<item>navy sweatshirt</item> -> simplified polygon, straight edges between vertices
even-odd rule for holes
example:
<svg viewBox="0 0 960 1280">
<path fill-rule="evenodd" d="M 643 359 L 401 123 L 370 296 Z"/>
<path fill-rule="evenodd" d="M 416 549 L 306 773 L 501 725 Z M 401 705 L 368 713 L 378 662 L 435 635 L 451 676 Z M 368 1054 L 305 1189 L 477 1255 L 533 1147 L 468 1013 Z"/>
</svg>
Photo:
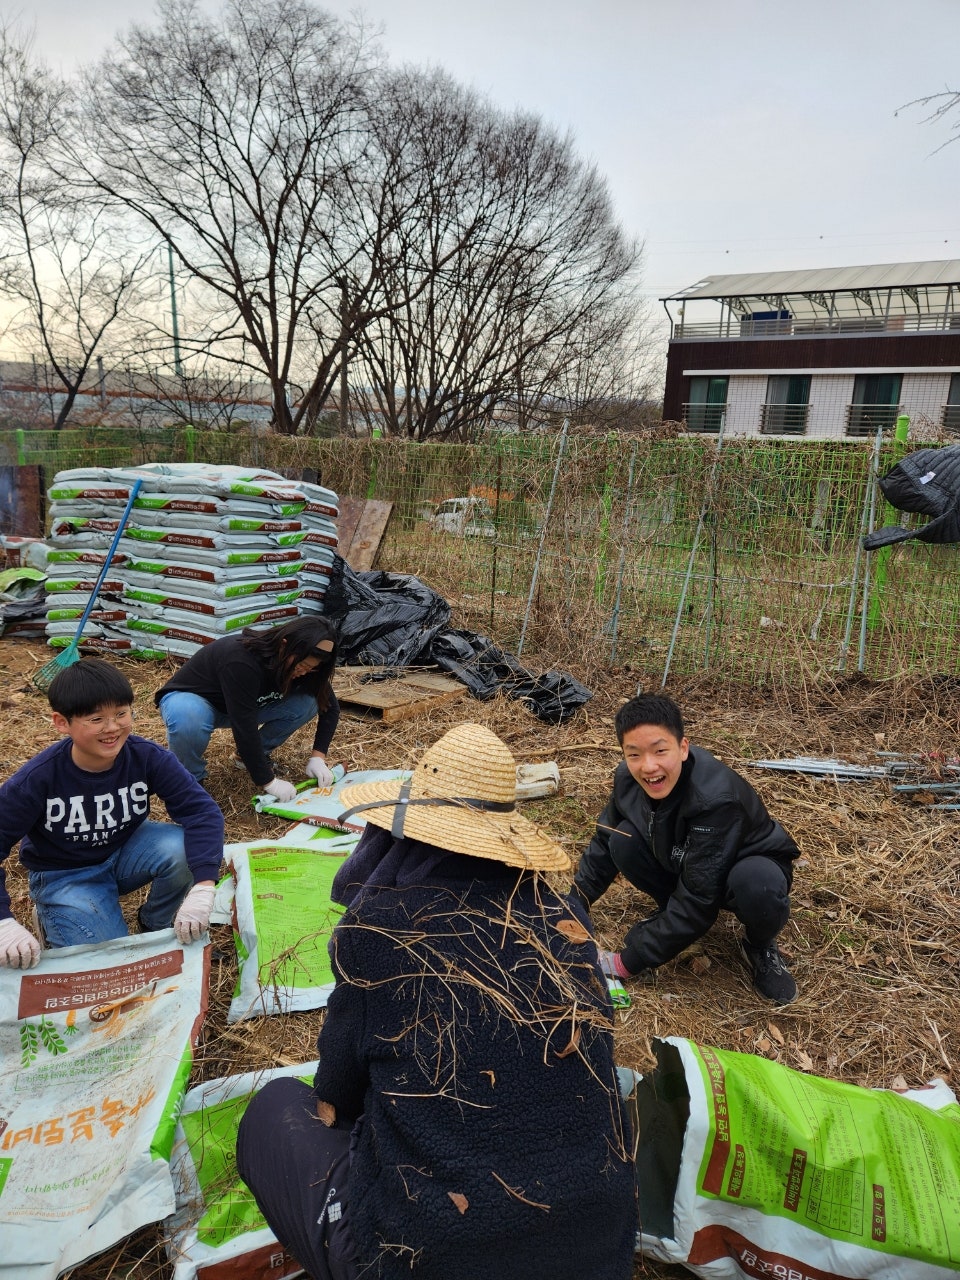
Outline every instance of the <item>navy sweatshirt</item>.
<svg viewBox="0 0 960 1280">
<path fill-rule="evenodd" d="M 260 659 L 235 636 L 226 636 L 205 645 L 195 653 L 154 696 L 157 706 L 168 692 L 187 692 L 200 696 L 229 718 L 237 750 L 254 783 L 261 788 L 274 778 L 274 772 L 261 744 L 259 729 L 259 712 L 264 705 L 282 698 L 273 676 Z M 339 705 L 331 689 L 327 710 L 318 713 L 313 750 L 327 754 L 339 717 Z M 311 685 L 310 675 L 293 682 L 289 693 L 294 694 Z"/>
<path fill-rule="evenodd" d="M 196 882 L 217 879 L 223 854 L 224 822 L 220 807 L 169 751 L 150 740 L 130 734 L 109 770 L 92 772 L 78 767 L 71 758 L 72 740 L 67 736 L 38 754 L 0 786 L 0 864 L 20 840 L 20 862 L 30 870 L 66 869 L 101 864 L 149 817 L 150 798 L 154 793 L 163 801 L 172 820 L 183 828 L 186 859 Z M 11 915 L 4 870 L 0 865 L 0 919 Z"/>
<path fill-rule="evenodd" d="M 371 1280 L 405 1280 L 413 1272 L 419 1280 L 630 1280 L 638 1216 L 626 1123 L 614 1071 L 611 1009 L 585 912 L 552 891 L 540 877 L 484 860 L 452 855 L 413 887 L 365 887 L 337 926 L 330 945 L 337 981 L 319 1038 L 315 1094 L 336 1108 L 338 1123 L 354 1121 L 349 1192 L 351 1233 L 358 1251 L 358 1271 Z"/>
</svg>

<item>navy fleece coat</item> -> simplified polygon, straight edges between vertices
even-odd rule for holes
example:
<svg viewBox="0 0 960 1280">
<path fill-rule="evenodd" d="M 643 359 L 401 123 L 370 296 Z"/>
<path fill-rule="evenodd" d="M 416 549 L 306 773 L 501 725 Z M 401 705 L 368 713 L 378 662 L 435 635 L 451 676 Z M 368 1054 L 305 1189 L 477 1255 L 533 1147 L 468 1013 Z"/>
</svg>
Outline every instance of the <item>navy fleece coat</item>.
<svg viewBox="0 0 960 1280">
<path fill-rule="evenodd" d="M 314 1093 L 336 1108 L 338 1122 L 354 1119 L 349 1194 L 349 1220 L 363 1277 L 434 1280 L 630 1280 L 637 1223 L 633 1165 L 627 1155 L 627 1128 L 615 1076 L 609 1001 L 586 916 L 536 876 L 483 860 L 451 854 L 414 887 L 365 887 L 337 926 L 331 946 L 337 980 L 318 1041 L 320 1061 Z"/>
</svg>

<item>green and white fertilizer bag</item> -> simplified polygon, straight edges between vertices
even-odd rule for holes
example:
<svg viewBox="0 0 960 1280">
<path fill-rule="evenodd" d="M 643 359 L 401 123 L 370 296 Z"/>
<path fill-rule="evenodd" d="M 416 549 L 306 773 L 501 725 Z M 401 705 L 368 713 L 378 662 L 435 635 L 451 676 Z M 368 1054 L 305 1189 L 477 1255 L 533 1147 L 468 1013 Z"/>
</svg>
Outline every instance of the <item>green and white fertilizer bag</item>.
<svg viewBox="0 0 960 1280">
<path fill-rule="evenodd" d="M 299 847 L 271 840 L 225 846 L 224 856 L 234 880 L 233 926 L 240 973 L 227 1016 L 227 1023 L 258 1016 L 311 1010 L 324 1006 L 335 982 L 327 950 L 328 939 L 343 910 L 329 899 L 333 878 L 349 852 L 329 854 L 322 839 Z M 329 833 L 335 840 L 341 833 Z"/>
<path fill-rule="evenodd" d="M 187 1085 L 195 1043 L 205 1013 L 209 956 L 205 946 L 180 947 L 172 929 L 103 943 L 43 951 L 39 965 L 29 970 L 0 968 L 0 1275 L 11 1280 L 47 1280 L 114 1245 L 144 1225 L 164 1219 L 175 1209 L 175 1196 L 169 1165 L 178 1109 Z"/>
<path fill-rule="evenodd" d="M 681 1038 L 652 1041 L 659 1067 L 640 1081 L 634 1099 L 640 1222 L 639 1249 L 660 1260 L 682 1264 L 698 1276 L 794 1280 L 946 1280 L 960 1272 L 960 1106 L 944 1081 L 904 1093 L 870 1089 L 804 1074 L 758 1056 L 702 1047 Z"/>
<path fill-rule="evenodd" d="M 190 1090 L 183 1103 L 171 1163 L 177 1198 L 177 1211 L 167 1224 L 171 1232 L 166 1249 L 173 1268 L 172 1280 L 284 1280 L 305 1274 L 297 1261 L 283 1249 L 267 1225 L 253 1197 L 236 1171 L 236 1140 L 239 1123 L 252 1096 L 270 1080 L 294 1075 L 311 1084 L 318 1064 L 314 1062 L 213 1080 Z"/>
<path fill-rule="evenodd" d="M 360 784 L 409 778 L 409 771 L 395 770 L 371 770 L 346 773 L 342 764 L 332 767 L 333 783 L 328 787 L 319 787 L 311 781 L 299 783 L 295 799 L 283 803 L 268 793 L 254 797 L 253 806 L 257 811 L 353 835 L 358 838 L 366 824 L 363 813 L 353 815 L 345 824 L 340 821 L 340 814 L 349 807 L 340 799 L 344 788 Z"/>
<path fill-rule="evenodd" d="M 293 833 L 280 840 L 228 845 L 223 852 L 234 882 L 232 917 L 240 974 L 227 1017 L 228 1023 L 262 1015 L 310 1010 L 324 1006 L 335 982 L 326 945 L 343 908 L 331 901 L 330 892 L 335 874 L 357 844 L 365 824 L 361 814 L 343 825 L 338 816 L 345 808 L 339 793 L 349 785 L 410 776 L 404 771 L 362 771 L 347 773 L 337 764 L 330 788 L 305 782 L 295 799 L 285 805 L 269 795 L 255 797 L 254 805 L 260 811 L 300 820 Z"/>
</svg>

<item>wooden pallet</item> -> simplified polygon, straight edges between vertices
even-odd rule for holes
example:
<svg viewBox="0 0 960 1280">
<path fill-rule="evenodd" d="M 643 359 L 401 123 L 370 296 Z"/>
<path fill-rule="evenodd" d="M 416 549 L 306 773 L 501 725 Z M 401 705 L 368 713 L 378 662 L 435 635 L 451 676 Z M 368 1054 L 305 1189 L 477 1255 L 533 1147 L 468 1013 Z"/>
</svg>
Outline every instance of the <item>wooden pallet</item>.
<svg viewBox="0 0 960 1280">
<path fill-rule="evenodd" d="M 339 540 L 338 553 L 355 572 L 363 572 L 372 568 L 381 544 L 393 507 L 392 502 L 369 499 L 365 500 L 341 495 L 338 517 L 335 522 Z"/>
<path fill-rule="evenodd" d="M 390 724 L 423 713 L 461 698 L 466 692 L 465 685 L 437 671 L 386 671 L 387 679 L 379 680 L 368 678 L 382 669 L 358 666 L 338 668 L 331 682 L 343 715 L 360 719 L 374 719 Z"/>
</svg>

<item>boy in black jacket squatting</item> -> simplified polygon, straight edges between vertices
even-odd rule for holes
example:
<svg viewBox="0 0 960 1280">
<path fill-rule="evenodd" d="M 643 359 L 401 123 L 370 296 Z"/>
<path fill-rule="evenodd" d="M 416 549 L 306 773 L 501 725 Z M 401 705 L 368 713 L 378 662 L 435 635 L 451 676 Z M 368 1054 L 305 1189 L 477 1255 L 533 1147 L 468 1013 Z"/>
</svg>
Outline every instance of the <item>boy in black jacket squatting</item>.
<svg viewBox="0 0 960 1280">
<path fill-rule="evenodd" d="M 793 861 L 800 855 L 796 843 L 768 813 L 751 784 L 704 749 L 689 746 L 679 706 L 663 695 L 641 695 L 621 706 L 614 725 L 625 757 L 615 771 L 613 790 L 575 875 L 574 889 L 589 908 L 620 874 L 657 902 L 657 912 L 630 928 L 621 951 L 600 953 L 607 974 L 627 980 L 657 968 L 704 935 L 723 909 L 732 911 L 746 928 L 741 950 L 752 974 L 754 988 L 761 997 L 783 1006 L 797 998 L 796 983 L 784 964 L 775 940 L 787 921 Z"/>
</svg>

